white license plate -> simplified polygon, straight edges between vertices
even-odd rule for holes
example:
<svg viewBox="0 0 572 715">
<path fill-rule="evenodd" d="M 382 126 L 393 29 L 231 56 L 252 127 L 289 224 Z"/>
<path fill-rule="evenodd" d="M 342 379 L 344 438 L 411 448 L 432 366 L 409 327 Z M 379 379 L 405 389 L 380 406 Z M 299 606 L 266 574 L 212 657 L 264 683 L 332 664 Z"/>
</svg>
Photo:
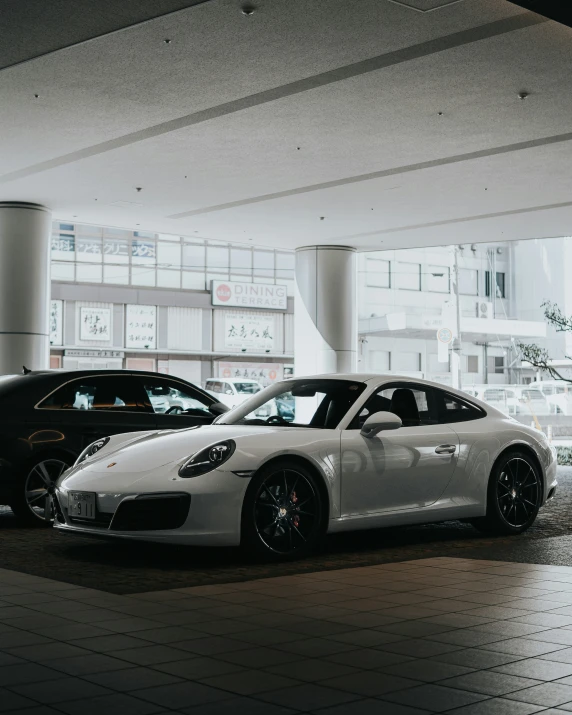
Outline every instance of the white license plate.
<svg viewBox="0 0 572 715">
<path fill-rule="evenodd" d="M 87 519 L 95 519 L 95 500 L 96 494 L 91 492 L 77 492 L 73 491 L 69 492 L 68 503 L 68 516 L 73 517 Z"/>
</svg>

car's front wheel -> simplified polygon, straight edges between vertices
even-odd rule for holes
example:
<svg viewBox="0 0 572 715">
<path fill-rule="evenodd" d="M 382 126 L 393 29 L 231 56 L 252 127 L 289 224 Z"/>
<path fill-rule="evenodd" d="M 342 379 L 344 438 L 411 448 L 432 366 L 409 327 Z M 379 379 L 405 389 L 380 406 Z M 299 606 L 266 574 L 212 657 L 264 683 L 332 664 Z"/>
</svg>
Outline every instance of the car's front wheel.
<svg viewBox="0 0 572 715">
<path fill-rule="evenodd" d="M 245 550 L 276 559 L 293 559 L 304 555 L 317 548 L 323 538 L 326 527 L 326 506 L 317 480 L 312 471 L 297 463 L 284 460 L 261 470 L 252 480 L 244 501 L 242 516 L 242 545 Z"/>
<path fill-rule="evenodd" d="M 71 466 L 71 460 L 66 457 L 40 457 L 28 464 L 22 474 L 21 486 L 14 496 L 10 505 L 15 515 L 21 522 L 31 526 L 49 525 L 52 518 L 52 504 L 49 495 L 49 489 L 63 473 L 67 469 Z"/>
<path fill-rule="evenodd" d="M 487 499 L 487 512 L 485 517 L 471 520 L 472 525 L 483 532 L 504 535 L 520 534 L 525 531 L 534 523 L 543 500 L 543 483 L 542 476 L 534 460 L 526 452 L 512 451 L 502 456 L 494 465 L 489 481 Z"/>
</svg>

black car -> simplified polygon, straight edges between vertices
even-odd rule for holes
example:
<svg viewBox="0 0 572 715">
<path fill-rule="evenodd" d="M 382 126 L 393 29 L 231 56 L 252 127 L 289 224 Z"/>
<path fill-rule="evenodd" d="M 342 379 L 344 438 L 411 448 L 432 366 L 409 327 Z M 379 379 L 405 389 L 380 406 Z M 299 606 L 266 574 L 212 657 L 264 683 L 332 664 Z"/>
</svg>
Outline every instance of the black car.
<svg viewBox="0 0 572 715">
<path fill-rule="evenodd" d="M 21 520 L 38 525 L 49 519 L 48 488 L 78 457 L 92 443 L 111 434 L 160 429 L 173 429 L 210 424 L 214 418 L 228 409 L 203 390 L 179 378 L 148 372 L 94 370 L 90 371 L 42 371 L 0 377 L 0 504 L 7 504 Z"/>
</svg>

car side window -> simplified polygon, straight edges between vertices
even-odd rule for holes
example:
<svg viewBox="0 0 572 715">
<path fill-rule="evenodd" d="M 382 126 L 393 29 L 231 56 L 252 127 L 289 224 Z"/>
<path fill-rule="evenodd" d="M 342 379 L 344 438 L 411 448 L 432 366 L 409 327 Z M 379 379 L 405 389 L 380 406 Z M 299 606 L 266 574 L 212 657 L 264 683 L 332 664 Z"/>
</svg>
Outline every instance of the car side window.
<svg viewBox="0 0 572 715">
<path fill-rule="evenodd" d="M 212 391 L 210 392 L 217 393 L 217 394 L 222 392 L 222 382 L 218 381 L 211 380 L 206 382 L 206 389 Z"/>
<path fill-rule="evenodd" d="M 176 415 L 197 413 L 212 417 L 209 408 L 214 400 L 210 399 L 201 392 L 193 390 L 191 386 L 186 385 L 175 380 L 159 377 L 142 377 L 144 389 L 151 407 L 156 414 L 169 414 Z"/>
<path fill-rule="evenodd" d="M 45 409 L 92 411 L 112 411 L 131 412 L 144 410 L 143 395 L 138 393 L 138 383 L 129 376 L 111 376 L 100 376 L 86 377 L 68 382 L 45 399 L 38 407 Z"/>
<path fill-rule="evenodd" d="M 222 387 L 221 392 L 228 395 L 233 395 L 234 391 L 232 385 L 228 383 L 224 382 L 223 384 L 222 382 Z"/>
<path fill-rule="evenodd" d="M 412 427 L 437 424 L 439 420 L 435 397 L 433 389 L 429 387 L 406 383 L 385 386 L 369 398 L 357 417 L 351 424 L 350 429 L 361 429 L 368 417 L 377 412 L 386 411 L 395 414 L 401 418 L 404 427 Z"/>
<path fill-rule="evenodd" d="M 485 416 L 485 412 L 473 405 L 461 399 L 440 390 L 436 390 L 440 417 L 439 422 L 442 424 L 447 424 L 470 421 L 481 418 Z"/>
</svg>

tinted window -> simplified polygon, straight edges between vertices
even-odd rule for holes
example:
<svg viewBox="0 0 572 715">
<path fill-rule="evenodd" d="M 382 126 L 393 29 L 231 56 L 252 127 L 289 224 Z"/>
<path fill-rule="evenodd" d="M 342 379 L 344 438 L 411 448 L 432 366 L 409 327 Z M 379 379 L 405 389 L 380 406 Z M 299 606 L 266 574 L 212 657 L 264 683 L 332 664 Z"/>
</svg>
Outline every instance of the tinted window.
<svg viewBox="0 0 572 715">
<path fill-rule="evenodd" d="M 244 394 L 254 394 L 258 393 L 261 389 L 259 385 L 255 383 L 243 382 L 234 383 L 234 385 L 237 393 Z"/>
<path fill-rule="evenodd" d="M 369 416 L 377 412 L 384 411 L 390 412 L 400 417 L 403 423 L 403 427 L 409 427 L 438 424 L 438 414 L 436 406 L 434 392 L 431 388 L 408 383 L 385 386 L 368 400 L 358 416 L 358 419 L 353 421 L 351 428 L 361 428 Z"/>
<path fill-rule="evenodd" d="M 436 389 L 435 391 L 439 409 L 440 418 L 439 422 L 443 424 L 468 421 L 483 418 L 486 414 L 475 406 L 449 394 Z"/>
<path fill-rule="evenodd" d="M 195 410 L 210 416 L 209 407 L 215 401 L 206 396 L 201 392 L 175 380 L 158 377 L 144 377 L 142 380 L 145 392 L 154 412 L 160 414 L 192 414 Z"/>
<path fill-rule="evenodd" d="M 69 382 L 61 387 L 40 404 L 40 408 L 109 411 L 139 411 L 144 410 L 144 395 L 139 392 L 138 382 L 130 376 L 114 376 L 101 376 L 87 377 Z"/>
<path fill-rule="evenodd" d="M 210 392 L 219 393 L 223 392 L 222 387 L 222 383 L 219 381 L 215 381 L 211 380 L 206 382 L 206 389 L 212 391 Z"/>
</svg>

